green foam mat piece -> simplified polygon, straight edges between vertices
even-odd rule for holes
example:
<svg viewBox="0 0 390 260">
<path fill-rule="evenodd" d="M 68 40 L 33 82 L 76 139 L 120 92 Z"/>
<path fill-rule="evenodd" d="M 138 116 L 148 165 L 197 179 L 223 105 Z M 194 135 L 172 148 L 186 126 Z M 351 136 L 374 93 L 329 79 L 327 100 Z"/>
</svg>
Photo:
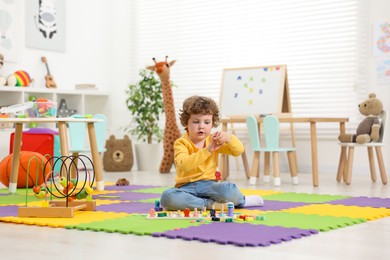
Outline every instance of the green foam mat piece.
<svg viewBox="0 0 390 260">
<path fill-rule="evenodd" d="M 0 198 L 0 205 L 4 205 L 26 203 L 26 197 L 25 192 L 24 190 L 24 194 L 20 194 L 20 192 L 13 193 L 9 193 L 6 195 L 2 195 Z M 42 200 L 37 198 L 34 196 L 30 196 L 29 194 L 27 202 L 32 202 Z"/>
<path fill-rule="evenodd" d="M 93 222 L 89 223 L 69 226 L 64 227 L 70 229 L 86 230 L 97 231 L 102 231 L 112 233 L 114 232 L 119 233 L 127 234 L 146 235 L 150 235 L 156 232 L 163 232 L 180 228 L 185 228 L 193 226 L 198 226 L 205 223 L 200 223 L 195 221 L 187 220 L 164 220 L 148 219 L 144 216 L 140 215 L 130 215 L 125 217 Z"/>
<path fill-rule="evenodd" d="M 331 216 L 323 216 L 308 214 L 299 213 L 279 212 L 270 212 L 260 215 L 264 216 L 264 220 L 256 220 L 242 223 L 256 224 L 260 224 L 270 226 L 279 226 L 291 228 L 311 229 L 315 229 L 319 231 L 328 231 L 352 225 L 361 223 L 366 222 L 366 219 L 362 218 L 337 217 Z"/>
<path fill-rule="evenodd" d="M 332 195 L 320 194 L 314 194 L 300 193 L 288 192 L 286 193 L 281 193 L 269 195 L 262 197 L 266 200 L 273 200 L 278 201 L 293 202 L 314 203 L 323 203 L 331 201 L 344 199 L 349 198 L 351 198 L 351 196 Z"/>
</svg>

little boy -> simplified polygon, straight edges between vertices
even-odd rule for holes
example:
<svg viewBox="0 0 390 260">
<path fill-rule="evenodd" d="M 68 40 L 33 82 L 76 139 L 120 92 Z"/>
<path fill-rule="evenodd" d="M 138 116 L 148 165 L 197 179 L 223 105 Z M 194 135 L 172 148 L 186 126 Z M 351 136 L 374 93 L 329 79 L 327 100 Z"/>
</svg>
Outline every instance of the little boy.
<svg viewBox="0 0 390 260">
<path fill-rule="evenodd" d="M 201 209 L 205 207 L 208 209 L 214 208 L 219 209 L 222 203 L 232 202 L 238 208 L 263 205 L 263 199 L 259 196 L 244 196 L 235 184 L 228 182 L 218 182 L 215 175 L 217 171 L 218 163 L 218 157 L 220 153 L 237 156 L 244 152 L 244 147 L 241 141 L 233 135 L 223 132 L 216 132 L 211 134 L 212 128 L 218 126 L 220 122 L 220 117 L 218 107 L 212 99 L 200 96 L 193 96 L 185 99 L 180 115 L 181 124 L 185 127 L 186 132 L 182 137 L 175 141 L 174 148 L 176 172 L 176 183 L 174 188 L 170 188 L 164 191 L 161 198 L 161 205 L 168 210 L 182 210 L 186 208 L 194 209 L 195 208 Z"/>
</svg>

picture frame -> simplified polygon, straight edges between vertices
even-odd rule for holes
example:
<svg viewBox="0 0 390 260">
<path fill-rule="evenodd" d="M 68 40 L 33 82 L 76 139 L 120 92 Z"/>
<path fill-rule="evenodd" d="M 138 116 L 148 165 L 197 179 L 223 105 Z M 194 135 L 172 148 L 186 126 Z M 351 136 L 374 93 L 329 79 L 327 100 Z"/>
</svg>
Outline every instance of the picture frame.
<svg viewBox="0 0 390 260">
<path fill-rule="evenodd" d="M 25 29 L 26 47 L 40 49 L 56 51 L 61 52 L 65 52 L 66 42 L 65 40 L 66 32 L 65 20 L 66 16 L 66 0 L 30 0 L 25 2 Z"/>
</svg>

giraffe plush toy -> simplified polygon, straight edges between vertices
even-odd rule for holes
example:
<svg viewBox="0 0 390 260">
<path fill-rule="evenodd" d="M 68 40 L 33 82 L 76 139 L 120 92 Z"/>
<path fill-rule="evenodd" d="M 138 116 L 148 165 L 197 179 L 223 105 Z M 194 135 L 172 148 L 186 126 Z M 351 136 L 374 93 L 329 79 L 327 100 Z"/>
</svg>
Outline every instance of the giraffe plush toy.
<svg viewBox="0 0 390 260">
<path fill-rule="evenodd" d="M 155 64 L 154 66 L 148 66 L 147 69 L 155 71 L 159 77 L 161 81 L 162 85 L 162 90 L 166 121 L 165 120 L 164 139 L 164 155 L 160 165 L 159 173 L 169 173 L 172 166 L 174 162 L 174 144 L 175 140 L 181 136 L 181 132 L 176 121 L 176 116 L 173 97 L 172 90 L 170 82 L 170 67 L 172 67 L 176 61 L 174 60 L 167 62 L 167 55 L 165 61 L 161 62 L 156 62 L 156 58 L 152 58 Z"/>
</svg>

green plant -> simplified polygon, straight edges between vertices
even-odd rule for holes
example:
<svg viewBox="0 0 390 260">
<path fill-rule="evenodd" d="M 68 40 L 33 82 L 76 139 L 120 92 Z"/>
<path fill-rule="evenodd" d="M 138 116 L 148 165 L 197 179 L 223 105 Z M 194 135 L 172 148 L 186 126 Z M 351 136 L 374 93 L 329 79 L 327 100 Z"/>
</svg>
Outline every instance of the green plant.
<svg viewBox="0 0 390 260">
<path fill-rule="evenodd" d="M 124 129 L 126 131 L 144 142 L 151 143 L 154 141 L 161 142 L 163 137 L 163 132 L 159 124 L 160 117 L 164 111 L 164 105 L 162 95 L 162 91 L 161 82 L 157 79 L 156 79 L 154 71 L 143 69 L 139 73 L 140 80 L 134 84 L 130 84 L 126 92 L 128 95 L 126 102 L 128 108 L 132 115 L 132 120 L 129 126 Z"/>
</svg>

